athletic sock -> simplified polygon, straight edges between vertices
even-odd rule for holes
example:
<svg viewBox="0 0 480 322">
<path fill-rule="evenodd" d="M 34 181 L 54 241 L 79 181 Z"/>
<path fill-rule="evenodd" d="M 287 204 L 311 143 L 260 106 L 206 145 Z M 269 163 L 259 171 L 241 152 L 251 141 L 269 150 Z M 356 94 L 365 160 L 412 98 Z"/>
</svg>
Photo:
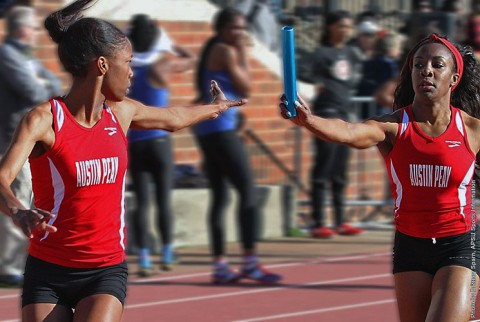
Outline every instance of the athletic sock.
<svg viewBox="0 0 480 322">
<path fill-rule="evenodd" d="M 171 244 L 166 244 L 162 246 L 162 253 L 163 263 L 167 264 L 171 264 L 173 261 L 174 260 L 173 255 L 173 248 Z"/>
<path fill-rule="evenodd" d="M 151 263 L 150 256 L 150 252 L 148 248 L 142 248 L 140 249 L 139 250 L 139 263 L 140 267 L 144 268 L 148 268 L 152 266 Z"/>
<path fill-rule="evenodd" d="M 213 268 L 215 272 L 219 272 L 224 271 L 229 269 L 229 262 L 225 260 L 220 260 L 222 261 L 218 261 L 214 262 L 213 267 Z"/>
<path fill-rule="evenodd" d="M 259 261 L 258 256 L 254 255 L 248 255 L 243 257 L 243 268 L 249 270 L 255 268 L 257 265 L 258 267 Z"/>
</svg>

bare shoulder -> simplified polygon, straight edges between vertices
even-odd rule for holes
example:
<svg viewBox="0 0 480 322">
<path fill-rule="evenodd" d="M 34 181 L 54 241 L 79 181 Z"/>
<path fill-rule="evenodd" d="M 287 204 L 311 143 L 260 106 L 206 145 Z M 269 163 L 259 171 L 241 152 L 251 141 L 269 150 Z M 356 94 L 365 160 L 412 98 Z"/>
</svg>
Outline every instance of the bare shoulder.
<svg viewBox="0 0 480 322">
<path fill-rule="evenodd" d="M 382 128 L 387 132 L 394 130 L 395 134 L 398 127 L 398 125 L 401 121 L 402 113 L 400 109 L 389 114 L 384 114 L 377 116 L 375 116 L 371 118 L 366 121 L 368 123 L 374 123 L 381 127 Z"/>
<path fill-rule="evenodd" d="M 45 102 L 39 105 L 38 105 L 30 110 L 26 115 L 24 119 L 28 126 L 38 129 L 43 129 L 43 130 L 47 129 L 52 128 L 53 120 L 53 115 L 51 106 L 49 102 Z"/>
<path fill-rule="evenodd" d="M 220 63 L 227 64 L 227 62 L 231 62 L 237 55 L 236 49 L 233 46 L 222 43 L 220 43 L 215 45 L 212 49 L 210 56 L 210 62 L 216 65 Z"/>
<path fill-rule="evenodd" d="M 480 131 L 480 119 L 478 119 L 474 117 L 463 111 L 461 111 L 461 114 L 465 124 L 465 126 L 471 130 L 477 132 L 475 133 L 480 133 L 480 132 L 477 131 Z"/>
<path fill-rule="evenodd" d="M 52 147 L 55 140 L 55 135 L 53 127 L 53 120 L 54 116 L 49 102 L 45 102 L 31 109 L 23 118 L 18 127 L 15 135 L 15 139 L 21 142 L 37 142 L 42 143 L 42 146 L 46 149 Z"/>
<path fill-rule="evenodd" d="M 232 46 L 224 43 L 218 43 L 214 45 L 212 49 L 212 53 L 217 53 L 221 54 L 230 53 L 234 52 L 235 50 Z"/>
<path fill-rule="evenodd" d="M 461 113 L 465 126 L 467 133 L 467 135 L 471 150 L 476 154 L 480 149 L 480 120 L 470 115 L 463 111 L 461 111 Z"/>
<path fill-rule="evenodd" d="M 396 110 L 389 114 L 385 114 L 374 117 L 366 121 L 366 123 L 374 125 L 380 128 L 384 132 L 385 136 L 385 140 L 379 144 L 379 148 L 382 153 L 390 151 L 394 144 L 398 131 L 399 124 L 401 123 L 402 114 L 401 110 Z"/>
<path fill-rule="evenodd" d="M 126 97 L 122 100 L 123 101 L 117 102 L 107 101 L 106 103 L 107 105 L 117 117 L 118 118 L 122 120 L 125 116 L 128 120 L 135 112 L 135 110 L 140 103 L 130 98 Z"/>
<path fill-rule="evenodd" d="M 121 126 L 125 133 L 126 133 L 132 121 L 138 113 L 139 107 L 144 105 L 139 102 L 134 100 L 127 97 L 125 97 L 122 101 L 118 102 L 107 101 L 106 103 L 110 108 L 120 122 Z"/>
</svg>

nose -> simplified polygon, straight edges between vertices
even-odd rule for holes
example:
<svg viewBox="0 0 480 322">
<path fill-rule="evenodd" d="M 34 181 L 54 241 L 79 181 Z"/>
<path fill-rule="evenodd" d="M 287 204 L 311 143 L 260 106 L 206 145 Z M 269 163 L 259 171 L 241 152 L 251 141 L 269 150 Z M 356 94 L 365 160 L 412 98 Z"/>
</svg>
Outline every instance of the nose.
<svg viewBox="0 0 480 322">
<path fill-rule="evenodd" d="M 425 64 L 425 65 L 422 69 L 421 71 L 422 75 L 422 76 L 427 77 L 431 77 L 433 74 L 432 69 L 430 64 Z"/>
</svg>

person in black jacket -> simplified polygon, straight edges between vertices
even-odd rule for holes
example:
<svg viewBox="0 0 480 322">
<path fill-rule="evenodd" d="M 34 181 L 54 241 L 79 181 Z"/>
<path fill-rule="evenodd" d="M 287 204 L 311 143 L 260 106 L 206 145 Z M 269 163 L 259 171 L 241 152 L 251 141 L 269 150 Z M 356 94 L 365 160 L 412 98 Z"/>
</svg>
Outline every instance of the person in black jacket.
<svg viewBox="0 0 480 322">
<path fill-rule="evenodd" d="M 326 31 L 320 47 L 313 55 L 313 75 L 315 79 L 317 96 L 314 101 L 314 113 L 325 118 L 338 118 L 347 120 L 352 112 L 350 98 L 355 87 L 358 70 L 361 66 L 360 58 L 352 47 L 347 45 L 353 26 L 353 20 L 351 14 L 346 11 L 336 11 L 326 16 Z M 361 233 L 360 229 L 344 223 L 344 192 L 347 182 L 346 175 L 349 157 L 349 148 L 345 146 L 327 142 L 314 137 L 314 145 L 315 153 L 311 178 L 312 219 L 314 224 L 311 233 L 312 237 L 319 238 L 329 238 L 335 233 L 345 235 L 355 235 Z M 325 208 L 324 204 L 326 197 L 328 184 L 331 184 L 334 211 L 335 215 L 335 230 L 326 227 Z"/>
</svg>

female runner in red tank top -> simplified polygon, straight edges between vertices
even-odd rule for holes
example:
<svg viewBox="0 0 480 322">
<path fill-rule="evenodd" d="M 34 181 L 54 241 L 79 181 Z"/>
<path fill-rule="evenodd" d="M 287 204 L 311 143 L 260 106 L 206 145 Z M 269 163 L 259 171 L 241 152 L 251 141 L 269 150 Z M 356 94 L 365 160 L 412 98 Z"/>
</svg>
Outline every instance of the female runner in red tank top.
<svg viewBox="0 0 480 322">
<path fill-rule="evenodd" d="M 82 13 L 94 0 L 78 0 L 63 9 L 53 13 L 45 20 L 45 26 L 53 40 L 58 44 L 59 57 L 64 67 L 73 77 L 73 84 L 67 94 L 34 107 L 24 118 L 18 127 L 9 149 L 0 164 L 0 210 L 9 215 L 30 239 L 29 255 L 26 266 L 22 298 L 22 321 L 120 321 L 126 294 L 127 266 L 125 260 L 124 190 L 127 161 L 127 144 L 125 134 L 130 127 L 140 129 L 160 129 L 175 131 L 203 120 L 214 118 L 230 107 L 246 104 L 244 100 L 227 101 L 216 83 L 212 82 L 212 95 L 218 97 L 212 104 L 188 107 L 152 108 L 126 97 L 133 73 L 130 67 L 132 48 L 128 39 L 118 28 L 102 20 L 82 17 Z M 9 187 L 28 157 L 30 161 L 36 209 L 27 209 L 14 195 Z"/>
<path fill-rule="evenodd" d="M 418 43 L 410 52 L 401 73 L 394 97 L 392 114 L 375 117 L 360 123 L 351 123 L 336 119 L 325 119 L 312 115 L 309 108 L 302 99 L 296 104 L 297 116 L 290 119 L 296 124 L 304 127 L 322 139 L 361 149 L 377 146 L 384 159 L 391 182 L 396 230 L 394 244 L 393 270 L 399 317 L 402 322 L 439 321 L 468 321 L 475 307 L 474 303 L 478 287 L 479 265 L 475 264 L 480 258 L 478 252 L 480 241 L 474 206 L 474 185 L 473 181 L 476 158 L 480 148 L 480 72 L 471 48 L 454 45 L 446 39 L 433 34 Z M 282 116 L 287 118 L 289 114 L 284 104 L 280 103 Z"/>
</svg>

